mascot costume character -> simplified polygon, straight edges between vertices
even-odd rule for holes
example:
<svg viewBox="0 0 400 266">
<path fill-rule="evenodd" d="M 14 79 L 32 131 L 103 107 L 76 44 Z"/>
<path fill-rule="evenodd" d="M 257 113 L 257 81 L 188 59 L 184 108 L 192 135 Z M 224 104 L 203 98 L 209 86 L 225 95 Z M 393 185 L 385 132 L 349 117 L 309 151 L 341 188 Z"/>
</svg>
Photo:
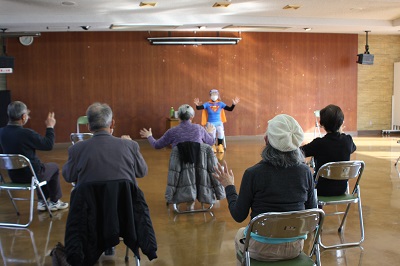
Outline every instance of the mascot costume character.
<svg viewBox="0 0 400 266">
<path fill-rule="evenodd" d="M 208 123 L 212 124 L 215 128 L 213 135 L 214 139 L 217 138 L 217 146 L 214 145 L 213 148 L 214 152 L 224 153 L 224 147 L 223 143 L 224 139 L 224 127 L 223 125 L 226 121 L 225 111 L 233 111 L 236 104 L 240 101 L 238 97 L 236 97 L 232 100 L 233 102 L 232 106 L 228 106 L 223 102 L 219 100 L 219 91 L 213 88 L 210 92 L 210 100 L 204 104 L 200 104 L 199 99 L 195 97 L 194 101 L 197 110 L 203 110 L 201 123 L 204 127 Z"/>
</svg>

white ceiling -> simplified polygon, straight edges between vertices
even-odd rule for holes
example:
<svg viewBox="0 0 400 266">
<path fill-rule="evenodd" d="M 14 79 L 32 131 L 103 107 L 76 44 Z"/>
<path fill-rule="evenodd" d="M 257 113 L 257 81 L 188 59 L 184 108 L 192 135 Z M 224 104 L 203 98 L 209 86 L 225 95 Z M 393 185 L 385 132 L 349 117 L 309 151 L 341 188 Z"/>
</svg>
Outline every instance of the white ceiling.
<svg viewBox="0 0 400 266">
<path fill-rule="evenodd" d="M 309 32 L 322 33 L 341 33 L 362 34 L 366 31 L 371 31 L 370 34 L 391 34 L 400 35 L 400 0 L 366 0 L 362 1 L 354 0 L 231 0 L 228 7 L 213 8 L 214 3 L 224 1 L 190 0 L 169 0 L 147 1 L 157 3 L 155 7 L 139 7 L 140 0 L 0 0 L 0 29 L 8 29 L 4 32 L 28 32 L 83 31 L 82 26 L 90 26 L 89 31 L 117 31 L 109 28 L 113 24 L 129 24 L 133 27 L 122 29 L 133 31 L 200 31 L 199 26 L 206 26 L 205 31 L 231 31 L 304 32 L 304 28 L 312 28 Z M 297 9 L 282 9 L 287 5 L 301 6 Z M 230 29 L 224 28 L 231 25 Z"/>
</svg>

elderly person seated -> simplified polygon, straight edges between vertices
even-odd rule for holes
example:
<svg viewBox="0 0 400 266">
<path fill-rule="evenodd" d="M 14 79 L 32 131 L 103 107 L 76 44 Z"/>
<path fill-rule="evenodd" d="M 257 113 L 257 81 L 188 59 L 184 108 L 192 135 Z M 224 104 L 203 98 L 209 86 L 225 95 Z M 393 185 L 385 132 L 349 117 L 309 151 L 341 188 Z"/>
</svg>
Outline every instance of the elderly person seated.
<svg viewBox="0 0 400 266">
<path fill-rule="evenodd" d="M 189 104 L 184 104 L 179 107 L 178 112 L 178 118 L 180 119 L 180 123 L 178 126 L 168 129 L 162 137 L 157 140 L 152 136 L 151 128 L 147 129 L 143 128 L 140 132 L 140 136 L 143 138 L 147 138 L 152 147 L 156 149 L 160 149 L 166 147 L 170 144 L 173 148 L 179 143 L 188 141 L 201 143 L 205 143 L 209 145 L 214 145 L 214 140 L 211 134 L 214 130 L 214 126 L 210 125 L 205 129 L 201 126 L 197 124 L 193 124 L 192 120 L 194 117 L 194 110 Z"/>
<path fill-rule="evenodd" d="M 314 174 L 316 174 L 321 166 L 328 162 L 349 161 L 352 153 L 356 150 L 356 146 L 351 136 L 342 132 L 344 120 L 344 115 L 340 107 L 331 104 L 320 110 L 320 123 L 327 133 L 325 136 L 316 138 L 314 140 L 300 148 L 304 153 L 306 157 L 314 156 L 313 157 L 315 164 Z M 336 196 L 344 194 L 347 190 L 348 184 L 348 180 L 333 180 L 320 177 L 316 186 L 318 195 L 323 196 Z"/>
<path fill-rule="evenodd" d="M 314 194 L 314 183 L 311 171 L 304 161 L 304 156 L 299 148 L 304 138 L 303 130 L 294 118 L 285 114 L 280 114 L 269 121 L 265 139 L 266 145 L 261 153 L 262 161 L 247 169 L 244 173 L 240 187 L 240 194 L 237 194 L 234 184 L 234 176 L 233 171 L 229 169 L 227 163 L 219 164 L 214 175 L 225 188 L 227 198 L 231 215 L 237 222 L 243 222 L 248 216 L 250 210 L 251 219 L 260 214 L 268 212 L 279 212 L 294 211 L 315 208 L 317 204 Z M 249 250 L 251 258 L 262 261 L 270 261 L 291 259 L 300 255 L 304 244 L 304 239 L 282 239 L 282 241 L 272 243 L 268 238 L 259 237 L 250 239 Z M 244 241 L 247 227 L 238 230 L 235 240 L 236 249 L 243 251 Z"/>
</svg>

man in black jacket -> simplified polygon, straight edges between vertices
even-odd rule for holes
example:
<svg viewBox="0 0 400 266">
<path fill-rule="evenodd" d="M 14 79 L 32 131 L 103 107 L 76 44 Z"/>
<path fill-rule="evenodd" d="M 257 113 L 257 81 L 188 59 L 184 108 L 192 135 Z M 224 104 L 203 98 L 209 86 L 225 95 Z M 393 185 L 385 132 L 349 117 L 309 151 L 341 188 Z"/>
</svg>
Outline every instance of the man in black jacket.
<svg viewBox="0 0 400 266">
<path fill-rule="evenodd" d="M 42 163 L 36 154 L 36 150 L 48 151 L 53 149 L 55 138 L 54 127 L 56 123 L 54 112 L 49 112 L 47 119 L 45 120 L 46 128 L 46 133 L 44 137 L 32 130 L 24 127 L 28 120 L 30 111 L 24 103 L 20 101 L 14 101 L 9 104 L 7 110 L 9 121 L 6 127 L 0 128 L 0 144 L 4 154 L 20 154 L 25 156 L 30 160 L 39 181 L 47 181 L 47 185 L 42 187 L 43 192 L 46 199 L 43 199 L 39 193 L 37 193 L 39 201 L 37 207 L 38 211 L 46 211 L 46 205 L 44 201 L 49 198 L 48 204 L 51 211 L 54 211 L 68 208 L 68 204 L 61 201 L 62 194 L 59 177 L 59 168 L 57 164 L 52 162 L 46 163 Z M 10 177 L 14 183 L 30 183 L 32 178 L 28 168 L 9 171 Z"/>
</svg>

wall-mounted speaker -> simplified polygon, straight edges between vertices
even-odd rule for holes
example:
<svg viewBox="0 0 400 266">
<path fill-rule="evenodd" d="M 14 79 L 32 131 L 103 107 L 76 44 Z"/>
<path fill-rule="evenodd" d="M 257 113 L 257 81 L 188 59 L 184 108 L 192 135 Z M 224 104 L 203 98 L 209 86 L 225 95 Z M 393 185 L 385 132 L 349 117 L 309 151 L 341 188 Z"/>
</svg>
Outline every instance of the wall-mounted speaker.
<svg viewBox="0 0 400 266">
<path fill-rule="evenodd" d="M 1 55 L 0 58 L 0 73 L 12 73 L 14 68 L 14 57 L 7 56 Z"/>
<path fill-rule="evenodd" d="M 358 64 L 371 65 L 374 63 L 374 55 L 372 54 L 357 54 L 358 58 L 357 62 Z"/>
<path fill-rule="evenodd" d="M 10 90 L 0 90 L 0 127 L 3 127 L 7 125 L 8 121 L 7 108 L 11 101 L 11 94 Z"/>
</svg>

